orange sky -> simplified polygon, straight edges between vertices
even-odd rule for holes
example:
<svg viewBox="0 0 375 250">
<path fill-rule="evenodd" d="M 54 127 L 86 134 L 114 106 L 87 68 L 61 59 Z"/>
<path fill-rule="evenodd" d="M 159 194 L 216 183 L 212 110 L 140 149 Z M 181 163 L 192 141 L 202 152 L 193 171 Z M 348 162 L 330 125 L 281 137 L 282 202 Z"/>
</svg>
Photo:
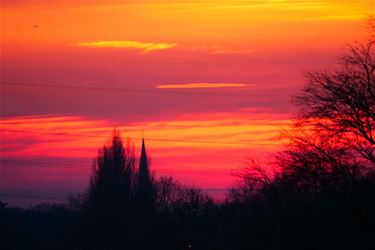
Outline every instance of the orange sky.
<svg viewBox="0 0 375 250">
<path fill-rule="evenodd" d="M 153 159 L 153 168 L 161 174 L 172 173 L 178 180 L 207 189 L 226 189 L 236 179 L 227 172 L 237 171 L 249 156 L 263 161 L 265 156 L 280 149 L 281 141 L 277 140 L 278 132 L 289 124 L 294 110 L 289 98 L 304 85 L 303 71 L 332 67 L 343 44 L 365 37 L 363 19 L 374 12 L 374 1 L 323 0 L 319 1 L 287 0 L 192 1 L 142 0 L 106 1 L 32 0 L 1 1 L 1 158 L 10 161 L 48 162 L 89 166 L 98 149 L 116 127 L 125 136 L 133 137 L 137 147 L 144 129 L 148 149 Z M 0 195 L 5 195 L 14 204 L 33 204 L 23 199 L 13 199 L 10 195 L 46 197 L 61 200 L 67 193 L 82 191 L 87 185 L 89 169 L 49 169 L 38 167 L 17 168 L 2 162 Z M 197 175 L 185 171 L 197 171 Z"/>
<path fill-rule="evenodd" d="M 199 49 L 200 47 L 221 46 L 229 52 L 245 49 L 257 50 L 266 45 L 272 44 L 273 49 L 280 46 L 290 49 L 296 46 L 328 46 L 320 41 L 324 38 L 329 44 L 340 42 L 344 39 L 351 39 L 354 32 L 358 32 L 353 22 L 360 20 L 373 11 L 373 1 L 342 1 L 332 0 L 324 1 L 282 0 L 202 1 L 166 1 L 132 1 L 74 1 L 54 0 L 38 1 L 25 1 L 2 1 L 3 6 L 2 15 L 3 43 L 42 46 L 77 46 L 84 42 L 117 41 L 132 41 L 174 44 L 178 47 L 186 49 Z M 348 24 L 345 29 L 340 28 L 343 22 Z M 32 28 L 35 24 L 39 28 Z"/>
</svg>

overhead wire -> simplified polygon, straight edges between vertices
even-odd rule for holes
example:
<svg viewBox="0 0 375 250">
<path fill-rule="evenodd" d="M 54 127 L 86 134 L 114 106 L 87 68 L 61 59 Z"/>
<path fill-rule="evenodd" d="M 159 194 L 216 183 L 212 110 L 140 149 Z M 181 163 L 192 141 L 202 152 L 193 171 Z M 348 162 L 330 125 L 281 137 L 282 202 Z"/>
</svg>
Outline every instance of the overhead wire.
<svg viewBox="0 0 375 250">
<path fill-rule="evenodd" d="M 235 145 L 261 146 L 280 146 L 279 144 L 265 143 L 240 142 L 231 142 L 204 140 L 194 140 L 178 139 L 158 138 L 150 138 L 146 137 L 142 138 L 138 137 L 131 137 L 131 139 L 138 140 L 144 139 L 150 141 L 176 142 L 192 143 L 211 144 Z M 74 133 L 48 132 L 40 132 L 18 129 L 0 129 L 0 132 L 5 133 L 3 132 L 22 133 L 39 134 L 43 135 L 66 136 L 83 137 L 104 138 L 108 138 L 108 136 L 101 135 L 83 134 Z"/>
<path fill-rule="evenodd" d="M 78 169 L 85 169 L 89 170 L 93 167 L 84 166 L 77 164 L 64 163 L 48 162 L 29 161 L 19 160 L 12 160 L 2 159 L 0 162 L 4 166 L 27 167 L 32 167 L 55 168 Z M 161 169 L 155 169 L 154 172 L 162 174 L 171 174 L 192 175 L 196 175 L 219 176 L 235 176 L 234 172 L 224 172 L 212 171 L 190 170 L 183 170 Z"/>
</svg>

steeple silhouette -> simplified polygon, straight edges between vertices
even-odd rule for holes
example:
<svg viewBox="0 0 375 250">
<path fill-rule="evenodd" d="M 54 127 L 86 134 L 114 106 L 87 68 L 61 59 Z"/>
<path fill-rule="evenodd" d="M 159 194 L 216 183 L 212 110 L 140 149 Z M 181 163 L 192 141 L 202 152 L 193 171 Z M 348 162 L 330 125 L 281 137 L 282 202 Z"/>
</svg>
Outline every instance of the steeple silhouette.
<svg viewBox="0 0 375 250">
<path fill-rule="evenodd" d="M 154 192 L 149 168 L 149 164 L 147 156 L 144 138 L 142 138 L 142 144 L 140 160 L 139 165 L 137 182 L 136 189 L 136 194 L 139 207 L 139 208 L 145 212 L 150 211 L 152 211 L 154 204 Z"/>
<path fill-rule="evenodd" d="M 139 169 L 138 182 L 150 181 L 148 162 L 145 145 L 144 138 L 142 138 L 142 143 L 141 154 L 140 158 Z"/>
</svg>

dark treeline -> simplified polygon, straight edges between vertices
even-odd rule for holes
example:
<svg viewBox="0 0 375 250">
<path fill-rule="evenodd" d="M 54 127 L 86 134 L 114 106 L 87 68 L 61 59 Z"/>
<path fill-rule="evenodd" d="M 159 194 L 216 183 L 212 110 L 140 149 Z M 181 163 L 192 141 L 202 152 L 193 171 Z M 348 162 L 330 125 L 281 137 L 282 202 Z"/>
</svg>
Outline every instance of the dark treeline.
<svg viewBox="0 0 375 250">
<path fill-rule="evenodd" d="M 124 143 L 118 133 L 114 133 L 111 141 L 100 150 L 94 162 L 88 191 L 71 197 L 65 204 L 41 204 L 30 209 L 8 208 L 5 203 L 0 203 L 1 235 L 0 249 L 375 249 L 375 70 L 374 35 L 364 42 L 349 45 L 346 51 L 338 60 L 338 65 L 331 71 L 306 73 L 307 85 L 293 100 L 299 111 L 295 117 L 293 126 L 283 135 L 288 141 L 283 152 L 278 153 L 269 167 L 253 161 L 240 177 L 239 181 L 229 191 L 225 200 L 219 204 L 199 189 L 183 185 L 168 177 L 157 178 L 152 174 L 143 142 L 140 160 L 136 160 L 133 145 L 129 139 Z"/>
</svg>

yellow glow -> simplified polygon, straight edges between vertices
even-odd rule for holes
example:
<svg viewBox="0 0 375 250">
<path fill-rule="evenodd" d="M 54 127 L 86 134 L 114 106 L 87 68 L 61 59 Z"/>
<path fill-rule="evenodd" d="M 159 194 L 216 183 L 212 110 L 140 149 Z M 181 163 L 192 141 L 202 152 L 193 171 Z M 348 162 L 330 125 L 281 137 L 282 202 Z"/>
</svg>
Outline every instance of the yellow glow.
<svg viewBox="0 0 375 250">
<path fill-rule="evenodd" d="M 183 84 L 165 84 L 157 85 L 156 88 L 161 89 L 187 89 L 206 88 L 217 88 L 240 87 L 244 87 L 249 86 L 249 84 L 239 83 L 185 83 Z"/>
<path fill-rule="evenodd" d="M 94 120 L 81 117 L 64 116 L 58 117 L 36 116 L 16 117 L 0 120 L 1 134 L 3 141 L 2 147 L 11 149 L 0 152 L 1 156 L 36 156 L 40 155 L 49 156 L 88 157 L 95 155 L 97 148 L 110 137 L 113 128 L 124 132 L 123 136 L 129 136 L 137 141 L 142 135 L 141 131 L 145 131 L 145 137 L 153 151 L 158 153 L 154 156 L 165 155 L 189 155 L 192 149 L 197 150 L 210 150 L 214 151 L 219 149 L 244 150 L 249 149 L 271 151 L 278 150 L 283 141 L 275 140 L 281 127 L 287 126 L 290 122 L 286 117 L 270 114 L 259 114 L 249 115 L 245 113 L 202 113 L 176 117 L 175 119 L 129 123 L 118 127 L 109 120 Z M 17 143 L 26 136 L 30 139 L 30 143 L 22 144 Z M 206 143 L 194 143 L 194 141 L 202 141 Z"/>
<path fill-rule="evenodd" d="M 176 44 L 174 43 L 157 43 L 149 42 L 127 41 L 97 41 L 95 42 L 85 42 L 79 43 L 79 46 L 86 47 L 91 47 L 102 48 L 106 47 L 115 48 L 139 49 L 146 53 L 151 51 L 158 50 L 162 50 L 172 48 L 176 46 Z"/>
<path fill-rule="evenodd" d="M 3 45 L 22 45 L 22 49 L 32 46 L 40 46 L 44 49 L 81 44 L 82 46 L 138 49 L 145 52 L 173 48 L 178 44 L 178 49 L 191 50 L 198 47 L 212 48 L 209 52 L 216 54 L 249 53 L 282 48 L 283 50 L 304 47 L 310 49 L 315 46 L 329 47 L 344 43 L 359 35 L 362 30 L 360 23 L 363 18 L 374 12 L 374 1 L 368 0 L 354 1 L 312 0 L 254 0 L 232 1 L 228 0 L 212 1 L 166 1 L 162 0 L 148 1 L 73 1 L 62 0 L 56 1 L 22 1 L 16 4 L 11 1 L 3 2 L 1 30 Z M 19 47 L 15 47 L 12 52 L 20 53 Z M 169 40 L 173 43 L 163 43 Z M 154 41 L 164 41 L 159 43 Z"/>
</svg>

